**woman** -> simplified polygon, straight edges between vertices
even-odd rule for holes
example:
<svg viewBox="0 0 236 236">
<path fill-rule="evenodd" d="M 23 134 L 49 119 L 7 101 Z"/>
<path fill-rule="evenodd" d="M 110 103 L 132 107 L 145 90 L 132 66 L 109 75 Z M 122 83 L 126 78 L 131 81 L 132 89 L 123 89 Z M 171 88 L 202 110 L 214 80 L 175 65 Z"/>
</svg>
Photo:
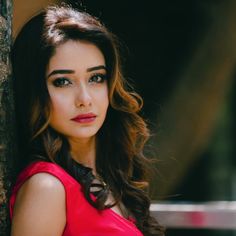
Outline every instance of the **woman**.
<svg viewBox="0 0 236 236">
<path fill-rule="evenodd" d="M 146 176 L 148 160 L 142 154 L 144 144 L 148 137 L 148 132 L 145 122 L 138 114 L 142 105 L 142 99 L 135 93 L 127 90 L 122 76 L 116 38 L 95 18 L 86 13 L 78 11 L 67 6 L 57 7 L 53 6 L 31 19 L 23 28 L 15 41 L 12 52 L 12 61 L 17 121 L 18 125 L 19 159 L 20 174 L 14 187 L 10 201 L 10 212 L 12 219 L 11 236 L 40 236 L 115 235 L 163 235 L 163 230 L 149 213 L 150 201 L 145 191 L 147 184 Z"/>
</svg>

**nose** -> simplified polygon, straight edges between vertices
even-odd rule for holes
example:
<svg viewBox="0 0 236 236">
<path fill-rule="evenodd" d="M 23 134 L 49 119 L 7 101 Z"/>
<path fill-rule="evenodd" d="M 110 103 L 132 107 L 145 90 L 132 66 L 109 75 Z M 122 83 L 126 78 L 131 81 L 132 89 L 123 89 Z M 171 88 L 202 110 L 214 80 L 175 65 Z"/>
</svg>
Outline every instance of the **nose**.
<svg viewBox="0 0 236 236">
<path fill-rule="evenodd" d="M 84 85 L 80 85 L 79 88 L 77 86 L 76 93 L 75 102 L 75 106 L 79 108 L 88 107 L 92 105 L 92 98 L 88 88 Z"/>
</svg>

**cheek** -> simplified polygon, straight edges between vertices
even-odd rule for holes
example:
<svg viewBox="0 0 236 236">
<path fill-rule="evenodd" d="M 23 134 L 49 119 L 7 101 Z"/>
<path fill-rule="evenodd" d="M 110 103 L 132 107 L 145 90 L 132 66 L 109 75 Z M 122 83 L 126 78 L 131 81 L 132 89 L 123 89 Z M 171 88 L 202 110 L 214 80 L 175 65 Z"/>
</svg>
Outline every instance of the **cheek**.
<svg viewBox="0 0 236 236">
<path fill-rule="evenodd" d="M 60 114 L 60 116 L 62 116 L 68 113 L 68 108 L 72 107 L 71 106 L 70 104 L 70 100 L 67 94 L 67 96 L 60 94 L 50 93 L 51 107 L 51 114 L 52 116 Z"/>
<path fill-rule="evenodd" d="M 99 103 L 102 109 L 103 108 L 105 110 L 107 110 L 109 104 L 109 100 L 108 89 L 106 86 L 102 92 L 97 95 L 97 99 L 96 99 Z"/>
</svg>

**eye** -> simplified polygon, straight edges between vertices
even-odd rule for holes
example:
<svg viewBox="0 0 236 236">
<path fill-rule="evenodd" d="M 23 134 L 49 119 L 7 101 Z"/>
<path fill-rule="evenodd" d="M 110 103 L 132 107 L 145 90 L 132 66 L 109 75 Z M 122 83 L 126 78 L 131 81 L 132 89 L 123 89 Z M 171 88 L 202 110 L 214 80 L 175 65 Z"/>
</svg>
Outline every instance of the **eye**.
<svg viewBox="0 0 236 236">
<path fill-rule="evenodd" d="M 89 83 L 103 83 L 107 78 L 105 74 L 96 74 L 92 75 L 89 79 Z"/>
<path fill-rule="evenodd" d="M 56 79 L 52 82 L 55 87 L 64 87 L 69 85 L 70 84 L 71 84 L 70 80 L 66 78 L 62 77 L 63 78 L 58 78 Z"/>
</svg>

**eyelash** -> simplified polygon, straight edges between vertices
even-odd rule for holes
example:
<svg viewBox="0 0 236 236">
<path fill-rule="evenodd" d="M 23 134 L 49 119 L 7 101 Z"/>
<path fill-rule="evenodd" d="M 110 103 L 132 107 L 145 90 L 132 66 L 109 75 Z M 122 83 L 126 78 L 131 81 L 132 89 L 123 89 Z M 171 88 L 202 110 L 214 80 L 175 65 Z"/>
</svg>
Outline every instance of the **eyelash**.
<svg viewBox="0 0 236 236">
<path fill-rule="evenodd" d="M 89 79 L 89 83 L 102 83 L 107 79 L 106 74 L 98 73 L 91 75 Z M 68 86 L 73 83 L 69 80 L 70 79 L 63 77 L 61 77 L 56 79 L 52 82 L 55 87 L 64 87 Z M 96 79 L 94 82 L 94 78 Z"/>
<path fill-rule="evenodd" d="M 89 81 L 94 78 L 96 78 L 96 81 L 91 81 L 97 83 L 102 83 L 107 79 L 106 74 L 97 73 L 92 75 L 91 76 L 89 79 Z M 100 77 L 100 82 L 99 80 Z"/>
<path fill-rule="evenodd" d="M 69 79 L 62 77 L 60 78 L 55 79 L 53 82 L 52 82 L 55 87 L 62 87 L 67 86 L 72 83 L 69 81 Z M 65 82 L 68 82 L 66 85 Z"/>
</svg>

